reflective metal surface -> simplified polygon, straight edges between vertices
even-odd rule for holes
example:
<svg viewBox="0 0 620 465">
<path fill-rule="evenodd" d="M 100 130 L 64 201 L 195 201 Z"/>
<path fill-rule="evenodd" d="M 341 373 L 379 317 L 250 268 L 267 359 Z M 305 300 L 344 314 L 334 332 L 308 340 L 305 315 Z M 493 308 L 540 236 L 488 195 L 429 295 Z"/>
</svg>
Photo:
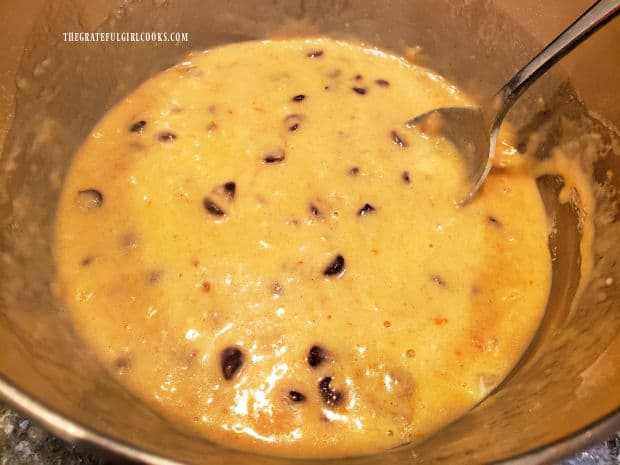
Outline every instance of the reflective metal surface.
<svg viewBox="0 0 620 465">
<path fill-rule="evenodd" d="M 187 49 L 201 49 L 228 42 L 286 34 L 323 33 L 338 37 L 356 37 L 402 53 L 409 45 L 423 48 L 419 59 L 479 98 L 488 98 L 523 62 L 588 6 L 586 1 L 499 0 L 422 0 L 354 1 L 336 0 L 208 1 L 176 0 L 149 2 L 69 1 L 10 0 L 0 20 L 0 38 L 9 45 L 0 57 L 1 72 L 0 141 L 6 133 L 0 161 L 0 219 L 2 223 L 0 254 L 0 396 L 41 422 L 59 436 L 149 464 L 189 463 L 282 464 L 288 461 L 225 450 L 175 427 L 135 399 L 94 362 L 83 342 L 74 334 L 60 303 L 53 297 L 53 267 L 49 247 L 58 190 L 73 153 L 103 112 L 146 77 L 176 62 Z M 541 160 L 559 148 L 580 165 L 593 184 L 596 201 L 592 280 L 575 301 L 582 262 L 588 259 L 578 245 L 584 231 L 572 205 L 557 201 L 563 180 L 550 175 L 541 177 L 538 183 L 555 226 L 549 242 L 554 259 L 552 292 L 545 321 L 524 360 L 498 390 L 467 415 L 416 448 L 404 448 L 377 456 L 340 460 L 333 463 L 398 464 L 546 463 L 571 454 L 620 427 L 620 291 L 617 202 L 620 137 L 610 124 L 620 125 L 620 94 L 616 88 L 620 73 L 620 25 L 612 23 L 567 59 L 564 69 L 543 77 L 521 98 L 509 116 L 521 144 L 530 146 Z M 189 43 L 64 43 L 63 31 L 188 31 Z M 584 103 L 601 117 L 587 113 Z M 485 69 L 483 76 L 471 71 Z"/>
<path fill-rule="evenodd" d="M 620 0 L 599 0 L 533 58 L 506 83 L 490 101 L 481 103 L 479 107 L 449 107 L 437 108 L 415 117 L 405 124 L 409 127 L 422 127 L 429 124 L 439 123 L 438 132 L 454 144 L 466 167 L 466 180 L 456 200 L 460 206 L 470 201 L 481 187 L 492 167 L 492 160 L 495 154 L 498 135 L 505 116 L 518 98 L 541 76 L 582 42 L 620 13 Z"/>
</svg>

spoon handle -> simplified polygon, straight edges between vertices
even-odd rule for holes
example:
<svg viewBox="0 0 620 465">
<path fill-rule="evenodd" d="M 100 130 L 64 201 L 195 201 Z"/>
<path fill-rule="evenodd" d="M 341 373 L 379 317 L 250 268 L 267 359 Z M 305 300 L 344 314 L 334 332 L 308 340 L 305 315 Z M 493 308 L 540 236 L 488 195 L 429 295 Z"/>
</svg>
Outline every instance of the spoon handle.
<svg viewBox="0 0 620 465">
<path fill-rule="evenodd" d="M 612 19 L 620 12 L 620 0 L 599 0 L 583 14 L 571 25 L 548 45 L 515 75 L 498 93 L 494 101 L 493 107 L 497 111 L 494 124 L 499 124 L 514 102 L 527 88 L 551 67 L 593 33 Z"/>
</svg>

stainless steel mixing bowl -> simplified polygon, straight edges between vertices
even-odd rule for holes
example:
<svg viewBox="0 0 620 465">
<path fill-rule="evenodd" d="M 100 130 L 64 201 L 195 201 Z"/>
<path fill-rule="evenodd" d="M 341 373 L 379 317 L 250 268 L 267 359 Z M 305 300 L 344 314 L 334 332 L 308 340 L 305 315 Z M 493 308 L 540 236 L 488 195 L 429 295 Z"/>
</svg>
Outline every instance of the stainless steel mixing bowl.
<svg viewBox="0 0 620 465">
<path fill-rule="evenodd" d="M 82 341 L 75 335 L 61 304 L 52 296 L 54 266 L 49 251 L 54 211 L 64 173 L 77 147 L 106 109 L 148 76 L 176 62 L 187 49 L 201 49 L 228 42 L 286 34 L 324 33 L 337 37 L 355 37 L 400 52 L 411 46 L 421 46 L 421 60 L 480 99 L 485 97 L 588 5 L 584 0 L 243 0 L 161 0 L 136 2 L 124 0 L 4 0 L 0 17 L 0 38 L 4 48 L 0 58 L 0 143 L 4 142 L 0 164 L 0 219 L 2 223 L 0 251 L 0 396 L 60 436 L 83 445 L 95 446 L 114 455 L 152 464 L 281 464 L 289 461 L 225 450 L 173 425 L 133 397 L 94 361 Z M 564 67 L 539 81 L 509 115 L 522 147 L 538 137 L 535 156 L 543 159 L 557 147 L 575 158 L 591 180 L 597 202 L 594 212 L 596 235 L 591 246 L 595 264 L 591 281 L 576 298 L 582 262 L 588 258 L 578 246 L 584 232 L 575 208 L 557 201 L 563 178 L 551 175 L 540 177 L 539 185 L 555 227 L 549 243 L 553 256 L 553 283 L 546 319 L 522 362 L 496 391 L 472 411 L 424 443 L 375 456 L 334 461 L 340 464 L 408 464 L 544 463 L 572 453 L 620 427 L 620 359 L 619 226 L 616 206 L 620 160 L 620 138 L 613 125 L 620 126 L 620 21 L 608 26 L 566 60 Z M 96 31 L 188 31 L 188 43 L 64 43 L 63 32 Z"/>
</svg>

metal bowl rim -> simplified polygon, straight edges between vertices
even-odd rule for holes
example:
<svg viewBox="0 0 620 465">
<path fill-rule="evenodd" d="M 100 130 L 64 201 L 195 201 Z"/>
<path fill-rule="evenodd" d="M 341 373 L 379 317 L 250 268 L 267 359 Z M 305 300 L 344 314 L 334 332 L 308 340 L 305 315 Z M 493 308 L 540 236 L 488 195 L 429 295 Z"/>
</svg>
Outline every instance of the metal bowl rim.
<svg viewBox="0 0 620 465">
<path fill-rule="evenodd" d="M 89 446 L 99 449 L 104 452 L 110 452 L 120 457 L 153 465 L 186 465 L 178 460 L 166 458 L 96 431 L 90 427 L 68 418 L 54 411 L 42 401 L 28 395 L 0 374 L 0 397 L 13 407 L 59 437 L 73 444 Z M 546 464 L 562 459 L 583 450 L 597 442 L 604 440 L 620 428 L 620 405 L 615 409 L 576 431 L 554 441 L 492 463 L 496 465 L 505 465 Z"/>
</svg>

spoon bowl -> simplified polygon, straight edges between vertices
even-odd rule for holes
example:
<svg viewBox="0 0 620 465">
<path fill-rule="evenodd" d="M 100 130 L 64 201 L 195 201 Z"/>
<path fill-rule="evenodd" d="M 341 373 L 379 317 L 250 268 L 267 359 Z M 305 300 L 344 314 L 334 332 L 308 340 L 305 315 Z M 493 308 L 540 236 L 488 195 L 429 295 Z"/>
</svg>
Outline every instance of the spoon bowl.
<svg viewBox="0 0 620 465">
<path fill-rule="evenodd" d="M 483 108 L 459 106 L 460 107 L 444 107 L 435 109 L 422 114 L 408 121 L 405 126 L 409 128 L 417 128 L 422 132 L 443 137 L 455 147 L 464 165 L 464 180 L 456 194 L 456 204 L 460 206 L 468 202 L 478 190 L 486 178 L 491 168 L 499 129 L 499 125 L 493 126 Z"/>
<path fill-rule="evenodd" d="M 443 137 L 454 145 L 464 165 L 465 180 L 457 195 L 456 205 L 461 206 L 470 201 L 484 182 L 491 168 L 496 146 L 499 129 L 506 114 L 517 99 L 527 88 L 562 58 L 596 31 L 620 13 L 620 0 L 599 0 L 519 71 L 487 104 L 480 107 L 443 107 L 426 112 L 408 121 L 405 126 L 410 128 L 415 127 L 424 132 Z"/>
</svg>

